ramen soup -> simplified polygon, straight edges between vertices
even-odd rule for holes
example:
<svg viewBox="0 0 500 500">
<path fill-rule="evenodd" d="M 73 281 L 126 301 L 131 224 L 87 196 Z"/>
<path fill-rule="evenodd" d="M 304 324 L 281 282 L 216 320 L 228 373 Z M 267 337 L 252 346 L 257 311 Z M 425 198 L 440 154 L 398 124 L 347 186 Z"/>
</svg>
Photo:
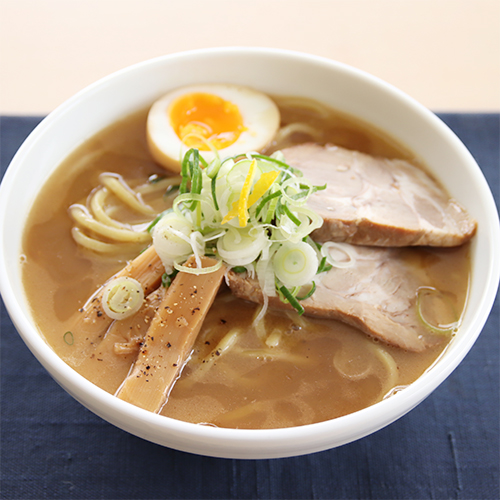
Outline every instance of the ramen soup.
<svg viewBox="0 0 500 500">
<path fill-rule="evenodd" d="M 448 248 L 415 247 L 400 249 L 400 256 L 414 275 L 419 275 L 426 290 L 437 290 L 440 298 L 427 307 L 438 324 L 453 324 L 452 328 L 435 331 L 432 344 L 416 352 L 386 343 L 342 321 L 297 314 L 295 310 L 270 307 L 260 319 L 261 305 L 234 296 L 223 282 L 186 357 L 187 361 L 174 374 L 175 379 L 165 401 L 157 410 L 163 415 L 188 422 L 231 428 L 279 428 L 320 422 L 354 412 L 397 394 L 431 367 L 452 339 L 466 301 L 469 273 L 469 246 L 464 244 Z M 153 160 L 148 143 L 146 128 L 148 110 L 142 110 L 99 132 L 68 157 L 42 189 L 29 216 L 24 236 L 22 262 L 24 286 L 34 319 L 42 335 L 59 356 L 84 377 L 111 394 L 118 394 L 139 356 L 145 349 L 145 335 L 166 292 L 169 279 L 162 268 L 163 286 L 158 279 L 145 292 L 144 306 L 137 314 L 122 320 L 108 319 L 99 326 L 106 313 L 99 309 L 90 327 L 77 319 L 96 290 L 151 244 L 151 232 L 146 230 L 158 214 L 172 206 L 182 179 L 177 173 L 169 174 Z M 267 154 L 302 142 L 329 143 L 377 156 L 418 162 L 405 147 L 366 124 L 309 101 L 275 97 L 280 113 L 280 130 L 263 152 Z M 99 237 L 100 223 L 116 230 L 116 237 Z"/>
</svg>

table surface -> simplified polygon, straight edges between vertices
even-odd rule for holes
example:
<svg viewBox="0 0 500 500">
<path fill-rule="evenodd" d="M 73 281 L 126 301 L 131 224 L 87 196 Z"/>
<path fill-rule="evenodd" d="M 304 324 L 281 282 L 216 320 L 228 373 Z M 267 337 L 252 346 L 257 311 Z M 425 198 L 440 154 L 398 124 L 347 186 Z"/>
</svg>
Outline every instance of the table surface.
<svg viewBox="0 0 500 500">
<path fill-rule="evenodd" d="M 213 0 L 190 0 L 176 1 L 152 0 L 0 0 L 0 114 L 46 114 L 72 95 L 94 81 L 131 64 L 164 54 L 206 47 L 235 46 L 274 47 L 301 51 L 337 60 L 366 71 L 391 83 L 435 111 L 500 111 L 500 2 L 496 0 Z"/>
</svg>

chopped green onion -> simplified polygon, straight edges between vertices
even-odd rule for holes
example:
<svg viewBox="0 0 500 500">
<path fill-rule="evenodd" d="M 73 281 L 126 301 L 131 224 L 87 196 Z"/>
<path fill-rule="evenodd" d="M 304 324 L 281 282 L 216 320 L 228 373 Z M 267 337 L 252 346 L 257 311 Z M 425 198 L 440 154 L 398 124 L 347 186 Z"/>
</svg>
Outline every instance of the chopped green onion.
<svg viewBox="0 0 500 500">
<path fill-rule="evenodd" d="M 269 241 L 267 235 L 263 227 L 256 227 L 249 229 L 246 228 L 238 230 L 232 227 L 217 240 L 217 247 L 218 255 L 227 263 L 232 266 L 247 265 L 257 260 L 264 249 L 268 247 Z"/>
<path fill-rule="evenodd" d="M 329 241 L 323 244 L 320 251 L 322 256 L 326 257 L 326 261 L 334 267 L 339 268 L 348 268 L 354 266 L 356 259 L 356 257 L 354 252 L 350 245 L 346 243 L 334 242 Z M 331 252 L 333 249 L 337 254 L 339 253 L 348 259 L 341 259 L 334 257 Z"/>
<path fill-rule="evenodd" d="M 279 288 L 279 290 L 292 306 L 297 311 L 299 315 L 302 315 L 305 311 L 303 307 L 287 288 L 283 284 L 283 286 Z"/>
<path fill-rule="evenodd" d="M 189 162 L 192 149 L 185 154 L 185 155 L 181 165 L 181 174 L 182 180 L 179 189 L 180 194 L 183 194 L 188 192 L 188 188 L 187 188 L 189 180 Z"/>
<path fill-rule="evenodd" d="M 283 214 L 284 216 L 283 204 L 280 197 L 279 199 L 278 197 L 275 207 L 275 215 L 276 219 L 280 219 Z"/>
<path fill-rule="evenodd" d="M 247 271 L 247 268 L 243 266 L 236 266 L 230 269 L 232 270 L 232 271 L 239 274 Z"/>
<path fill-rule="evenodd" d="M 286 170 L 289 170 L 293 168 L 286 163 L 266 155 L 258 154 L 252 154 L 251 156 L 252 158 L 256 158 L 271 162 L 281 167 Z"/>
<path fill-rule="evenodd" d="M 316 251 L 308 244 L 301 241 L 296 244 L 285 242 L 279 249 L 274 256 L 274 268 L 276 276 L 285 286 L 301 286 L 311 281 L 317 272 L 318 262 Z"/>
<path fill-rule="evenodd" d="M 217 211 L 219 210 L 219 206 L 217 202 L 216 191 L 216 186 L 217 176 L 217 172 L 211 180 L 211 191 L 214 204 L 215 208 Z"/>
<path fill-rule="evenodd" d="M 105 313 L 112 319 L 119 320 L 129 317 L 136 313 L 142 306 L 144 299 L 144 292 L 141 284 L 135 279 L 128 277 L 120 277 L 112 280 L 103 288 L 102 305 Z"/>
<path fill-rule="evenodd" d="M 302 296 L 296 296 L 297 300 L 301 300 L 299 301 L 305 300 L 312 296 L 314 293 L 316 289 L 316 285 L 314 281 L 313 280 L 312 285 L 306 295 Z"/>
<path fill-rule="evenodd" d="M 252 153 L 234 156 L 221 161 L 218 156 L 208 164 L 194 147 L 186 153 L 181 164 L 181 177 L 178 194 L 173 202 L 171 213 L 153 221 L 148 229 L 152 234 L 155 248 L 166 269 L 162 284 L 167 287 L 173 277 L 172 269 L 198 274 L 212 272 L 224 263 L 236 273 L 249 272 L 256 275 L 265 300 L 278 295 L 282 301 L 290 303 L 302 315 L 303 309 L 298 302 L 312 296 L 316 289 L 314 276 L 331 268 L 328 261 L 330 257 L 311 239 L 310 234 L 322 224 L 322 218 L 305 204 L 312 193 L 326 188 L 326 186 L 314 186 L 296 169 L 285 163 L 283 154 L 278 152 L 270 156 Z M 199 266 L 199 256 L 213 254 L 218 261 L 216 265 L 206 269 L 186 268 L 183 264 L 190 254 L 195 254 Z M 297 297 L 302 288 L 307 285 L 305 295 Z"/>
<path fill-rule="evenodd" d="M 432 287 L 420 287 L 417 291 L 417 301 L 416 305 L 417 311 L 417 315 L 424 325 L 433 333 L 442 335 L 452 333 L 459 326 L 459 318 L 454 306 L 450 299 L 442 292 Z M 425 316 L 423 311 L 424 307 L 424 299 L 431 296 L 431 300 L 438 301 L 448 309 L 448 314 L 453 317 L 453 321 L 450 323 L 442 325 L 438 324 L 432 324 Z M 433 310 L 428 304 L 426 309 Z"/>
<path fill-rule="evenodd" d="M 202 195 L 192 195 L 187 193 L 178 196 L 174 202 L 173 210 L 163 216 L 155 226 L 152 234 L 153 238 L 153 242 L 156 252 L 162 261 L 167 271 L 172 267 L 174 258 L 189 255 L 192 251 L 192 242 L 190 236 L 195 230 L 192 222 L 182 214 L 180 210 L 176 205 L 186 198 L 191 201 L 192 197 L 199 197 Z"/>
<path fill-rule="evenodd" d="M 213 179 L 218 173 L 222 165 L 221 161 L 217 156 L 206 168 L 206 173 L 209 178 Z"/>
<path fill-rule="evenodd" d="M 327 263 L 327 258 L 325 257 L 324 256 L 321 260 L 316 274 L 319 274 L 323 272 L 327 272 L 331 270 L 333 266 L 332 265 Z"/>
<path fill-rule="evenodd" d="M 281 191 L 277 191 L 271 194 L 270 194 L 263 198 L 257 207 L 255 213 L 255 217 L 257 218 L 262 210 L 266 204 L 275 198 L 276 198 L 282 195 Z"/>
<path fill-rule="evenodd" d="M 164 197 L 168 196 L 172 194 L 176 191 L 179 191 L 180 185 L 169 185 L 164 195 Z"/>
<path fill-rule="evenodd" d="M 205 166 L 207 165 L 206 161 L 199 155 L 198 149 L 192 148 L 185 155 L 181 167 L 181 172 L 182 180 L 179 189 L 180 194 L 184 194 L 189 192 L 188 187 L 188 183 L 191 179 L 191 187 L 190 192 L 196 194 L 201 193 L 203 180 L 201 167 L 200 166 L 200 161 Z M 198 204 L 194 200 L 191 204 L 190 209 L 194 210 Z"/>
<path fill-rule="evenodd" d="M 208 164 L 206 160 L 202 157 L 204 156 L 199 155 L 199 162 L 202 164 L 203 168 L 207 168 Z"/>
<path fill-rule="evenodd" d="M 319 243 L 311 239 L 310 236 L 307 236 L 308 240 L 309 243 L 314 245 L 317 249 L 319 251 L 321 251 L 322 245 Z"/>
<path fill-rule="evenodd" d="M 327 188 L 327 184 L 325 183 L 324 185 L 320 186 L 312 186 L 312 191 L 315 192 L 324 190 Z M 304 184 L 300 184 L 300 188 L 303 189 L 310 189 L 310 187 L 309 186 Z"/>
<path fill-rule="evenodd" d="M 161 283 L 164 288 L 168 288 L 169 287 L 171 283 L 171 279 L 168 273 L 165 272 L 162 276 L 161 281 Z"/>
<path fill-rule="evenodd" d="M 291 211 L 288 206 L 289 205 L 283 204 L 282 203 L 282 207 L 284 212 L 292 222 L 298 226 L 300 226 L 301 222 Z"/>
<path fill-rule="evenodd" d="M 223 261 L 219 259 L 216 264 L 212 266 L 202 268 L 194 267 L 187 267 L 180 263 L 181 261 L 185 261 L 185 258 L 180 258 L 175 260 L 174 261 L 174 266 L 176 270 L 180 271 L 185 273 L 198 275 L 205 274 L 209 274 L 216 271 L 221 268 Z"/>
<path fill-rule="evenodd" d="M 72 332 L 71 331 L 67 331 L 63 336 L 63 339 L 65 343 L 69 345 L 73 345 L 74 343 L 74 337 Z"/>
<path fill-rule="evenodd" d="M 277 197 L 273 199 L 270 202 L 264 221 L 265 224 L 270 224 L 273 219 L 276 215 L 276 210 L 279 198 Z"/>
<path fill-rule="evenodd" d="M 202 175 L 202 171 L 200 167 L 200 157 L 198 149 L 189 150 L 184 159 L 182 168 L 183 172 L 183 184 L 185 179 L 184 173 L 189 173 L 191 180 L 191 194 L 201 194 L 203 180 Z M 192 211 L 194 211 L 198 205 L 198 201 L 193 201 L 188 208 Z M 185 188 L 187 193 L 187 185 Z M 186 162 L 186 167 L 183 166 Z"/>
<path fill-rule="evenodd" d="M 167 210 L 158 215 L 150 224 L 147 228 L 146 230 L 150 233 L 154 227 L 161 219 L 165 214 L 172 211 L 172 209 L 167 209 Z"/>
<path fill-rule="evenodd" d="M 168 288 L 171 284 L 173 280 L 178 273 L 178 269 L 174 269 L 174 271 L 170 274 L 165 272 L 162 276 L 161 283 L 164 288 Z"/>
<path fill-rule="evenodd" d="M 291 195 L 290 198 L 298 202 L 303 199 L 307 200 L 311 195 L 319 191 L 326 189 L 326 184 L 322 186 L 309 186 L 304 184 L 300 184 L 299 186 L 302 191 L 298 193 Z"/>
<path fill-rule="evenodd" d="M 155 184 L 162 180 L 166 178 L 167 177 L 157 174 L 151 174 L 148 179 L 149 183 L 154 184 Z"/>
</svg>

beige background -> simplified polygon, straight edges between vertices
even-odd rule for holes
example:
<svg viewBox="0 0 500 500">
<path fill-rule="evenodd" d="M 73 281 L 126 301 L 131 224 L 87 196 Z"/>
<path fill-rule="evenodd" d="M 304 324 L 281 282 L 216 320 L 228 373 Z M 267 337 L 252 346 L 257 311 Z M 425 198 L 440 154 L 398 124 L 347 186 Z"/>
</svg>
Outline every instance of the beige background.
<svg viewBox="0 0 500 500">
<path fill-rule="evenodd" d="M 0 114 L 46 114 L 83 87 L 116 70 L 148 58 L 184 50 L 216 46 L 267 46 L 297 50 L 336 59 L 369 72 L 395 85 L 435 111 L 500 111 L 500 0 L 156 0 L 0 0 Z"/>
</svg>

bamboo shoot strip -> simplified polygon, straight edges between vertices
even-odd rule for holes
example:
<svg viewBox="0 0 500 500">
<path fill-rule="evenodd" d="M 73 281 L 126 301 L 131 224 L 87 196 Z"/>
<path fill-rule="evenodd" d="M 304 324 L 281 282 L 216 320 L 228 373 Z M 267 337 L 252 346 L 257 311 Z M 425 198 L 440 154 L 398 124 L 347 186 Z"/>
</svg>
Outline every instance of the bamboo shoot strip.
<svg viewBox="0 0 500 500">
<path fill-rule="evenodd" d="M 196 275 L 180 271 L 173 281 L 155 315 L 133 368 L 116 395 L 121 399 L 153 412 L 159 412 L 167 400 L 169 392 L 191 353 L 192 347 L 208 311 L 214 300 L 222 281 L 226 268 L 224 266 L 212 273 Z M 213 259 L 202 257 L 202 268 L 212 266 L 216 263 Z M 185 265 L 196 268 L 195 258 L 191 257 Z"/>
<path fill-rule="evenodd" d="M 79 352 L 79 360 L 75 359 L 74 364 L 78 365 L 81 361 L 85 359 L 88 352 L 96 346 L 102 339 L 113 320 L 105 314 L 102 305 L 103 286 L 101 287 L 89 298 L 84 306 L 78 311 L 73 325 L 69 330 L 72 332 L 75 340 L 75 353 Z M 112 278 L 123 277 L 130 277 L 135 279 L 140 282 L 146 295 L 151 292 L 161 284 L 161 277 L 164 272 L 164 267 L 153 246 L 151 246 L 130 262 Z"/>
<path fill-rule="evenodd" d="M 166 290 L 162 285 L 146 297 L 143 307 L 135 314 L 127 318 L 113 322 L 107 330 L 102 341 L 96 343 L 91 355 L 86 356 L 78 366 L 79 373 L 91 380 L 97 385 L 111 393 L 115 393 L 137 358 L 138 353 L 155 313 L 163 298 Z M 117 357 L 126 362 L 117 364 Z"/>
</svg>

